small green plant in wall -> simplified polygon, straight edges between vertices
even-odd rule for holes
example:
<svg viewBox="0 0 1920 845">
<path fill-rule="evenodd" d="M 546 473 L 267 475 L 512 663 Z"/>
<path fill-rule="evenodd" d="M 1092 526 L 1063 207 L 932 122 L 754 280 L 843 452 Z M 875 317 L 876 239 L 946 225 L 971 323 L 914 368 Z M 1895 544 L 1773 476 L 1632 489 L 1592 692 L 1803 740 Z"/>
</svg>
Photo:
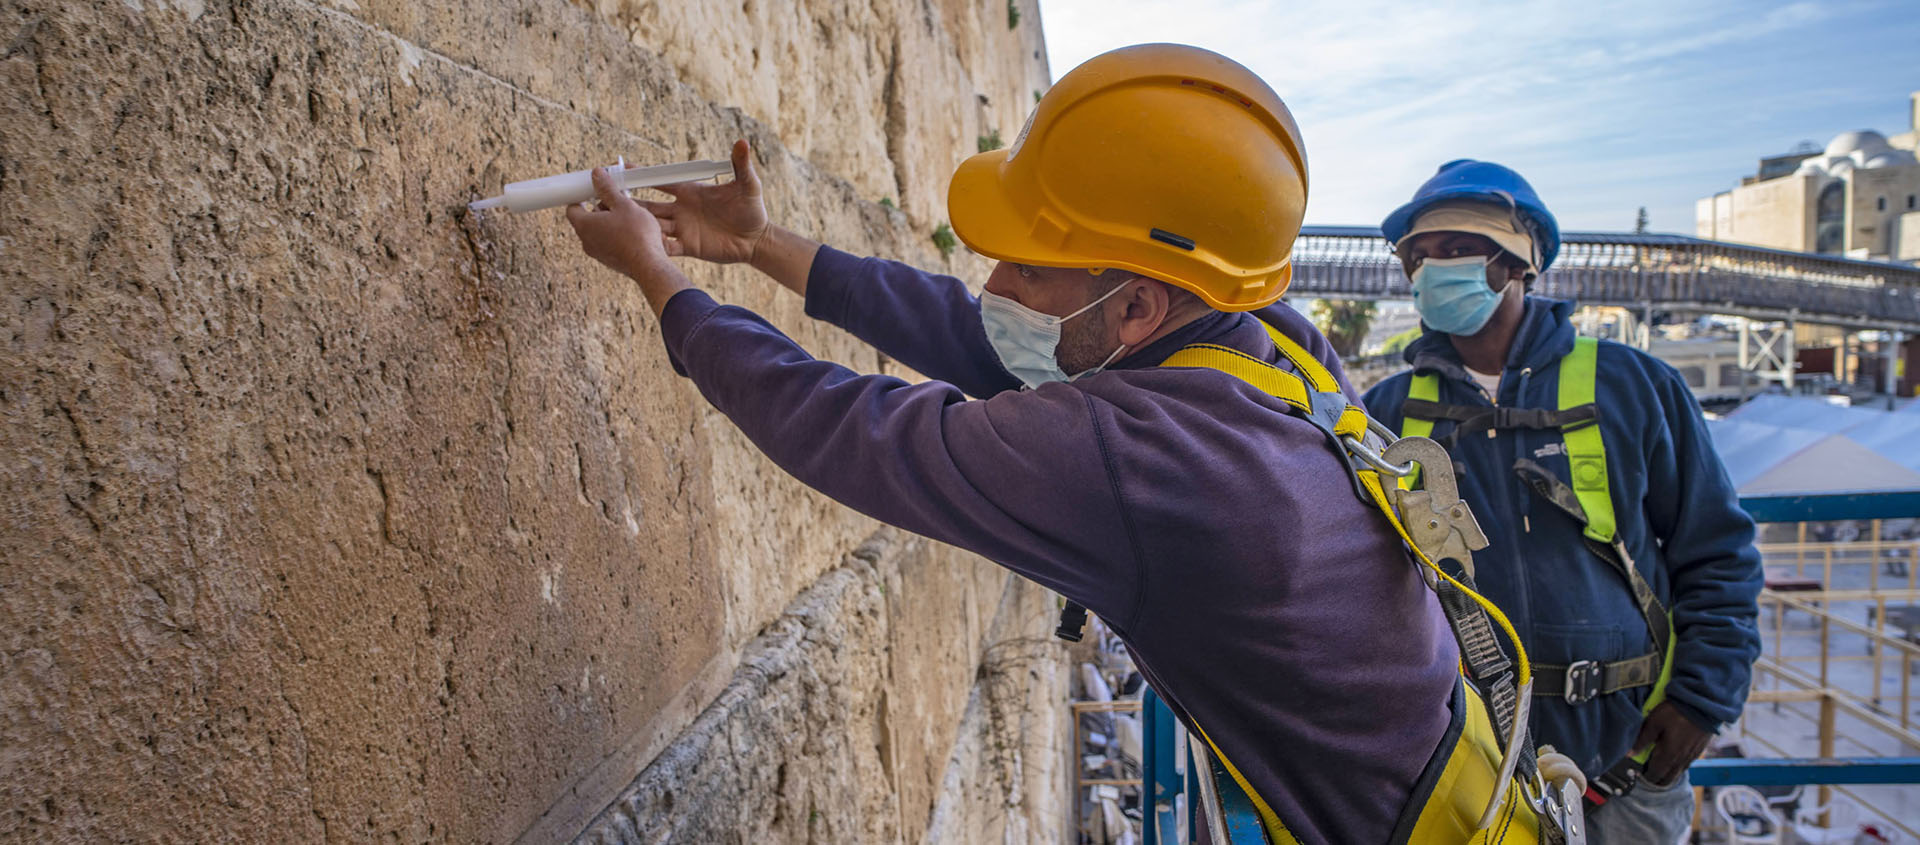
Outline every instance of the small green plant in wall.
<svg viewBox="0 0 1920 845">
<path fill-rule="evenodd" d="M 957 239 L 948 223 L 943 221 L 934 228 L 931 238 L 933 243 L 940 251 L 944 258 L 950 258 L 958 244 Z"/>
<path fill-rule="evenodd" d="M 1007 5 L 1007 16 L 1009 29 L 1017 28 L 1020 19 L 1020 15 L 1017 0 L 1008 0 Z"/>
<path fill-rule="evenodd" d="M 977 137 L 977 151 L 982 153 L 1001 148 L 1003 144 L 999 130 L 996 128 L 983 135 Z"/>
<path fill-rule="evenodd" d="M 889 209 L 895 209 L 896 205 L 891 197 L 884 197 L 879 202 L 880 205 Z"/>
</svg>

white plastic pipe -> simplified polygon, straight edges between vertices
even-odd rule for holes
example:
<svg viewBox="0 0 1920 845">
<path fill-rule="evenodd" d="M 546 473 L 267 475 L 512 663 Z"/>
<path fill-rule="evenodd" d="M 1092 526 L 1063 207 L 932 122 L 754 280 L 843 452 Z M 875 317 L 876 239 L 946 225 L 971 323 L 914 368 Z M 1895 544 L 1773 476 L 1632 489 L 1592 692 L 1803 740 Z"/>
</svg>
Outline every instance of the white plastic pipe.
<svg viewBox="0 0 1920 845">
<path fill-rule="evenodd" d="M 469 203 L 471 209 L 482 210 L 503 207 L 515 213 L 523 213 L 564 206 L 593 199 L 595 194 L 589 169 L 507 184 L 502 195 Z M 726 161 L 697 160 L 681 163 L 626 169 L 622 163 L 610 169 L 624 191 L 675 183 L 710 179 L 732 173 L 732 164 Z"/>
</svg>

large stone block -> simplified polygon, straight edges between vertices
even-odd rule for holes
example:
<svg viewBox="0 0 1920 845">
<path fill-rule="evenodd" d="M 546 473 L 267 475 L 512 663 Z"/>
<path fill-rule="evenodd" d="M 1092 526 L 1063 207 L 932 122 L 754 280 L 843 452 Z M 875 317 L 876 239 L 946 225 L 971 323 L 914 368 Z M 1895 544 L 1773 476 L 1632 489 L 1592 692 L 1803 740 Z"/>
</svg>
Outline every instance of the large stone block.
<svg viewBox="0 0 1920 845">
<path fill-rule="evenodd" d="M 501 4 L 14 0 L 0 8 L 0 488 L 0 837 L 26 839 L 172 838 L 214 829 L 233 839 L 498 841 L 572 835 L 691 723 L 736 672 L 742 649 L 877 528 L 781 475 L 667 368 L 652 318 L 632 287 L 585 259 L 557 214 L 476 217 L 464 205 L 511 180 L 609 161 L 716 157 L 735 136 L 753 140 L 778 220 L 847 247 L 980 273 L 977 259 L 940 260 L 925 240 L 944 182 L 917 177 L 914 219 L 878 206 L 870 165 L 898 172 L 897 138 L 920 137 L 912 166 L 944 172 L 973 142 L 917 129 L 979 102 L 971 71 L 1005 88 L 1045 67 L 999 46 L 958 49 L 917 3 L 865 22 L 853 8 L 809 12 L 819 43 L 773 63 L 791 90 L 810 61 L 824 93 L 837 74 L 870 83 L 869 58 L 933 48 L 903 124 L 855 86 L 760 122 L 764 100 L 705 90 L 607 13 L 544 0 Z M 929 588 L 915 612 L 969 629 L 960 647 L 927 633 L 836 621 L 861 657 L 821 684 L 880 692 L 911 736 L 890 744 L 901 809 L 857 837 L 912 838 L 923 825 L 1000 592 L 988 565 L 947 550 L 887 577 L 965 582 L 968 589 Z M 867 371 L 892 366 L 839 332 L 804 320 L 798 300 L 742 270 L 689 266 L 694 281 L 789 328 L 807 348 Z M 926 39 L 880 28 L 919 15 Z M 879 680 L 905 676 L 924 691 L 900 697 Z"/>
</svg>

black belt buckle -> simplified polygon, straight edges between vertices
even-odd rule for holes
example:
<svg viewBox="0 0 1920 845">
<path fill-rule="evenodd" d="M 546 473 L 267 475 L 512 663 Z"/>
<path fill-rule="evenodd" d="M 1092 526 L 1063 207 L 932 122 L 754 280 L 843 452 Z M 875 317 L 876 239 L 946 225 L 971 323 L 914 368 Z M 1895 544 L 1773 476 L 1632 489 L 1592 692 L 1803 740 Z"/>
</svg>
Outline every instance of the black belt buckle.
<svg viewBox="0 0 1920 845">
<path fill-rule="evenodd" d="M 1603 667 L 1598 661 L 1581 660 L 1573 663 L 1567 667 L 1563 692 L 1563 698 L 1569 705 L 1578 706 L 1591 700 L 1598 695 L 1602 687 L 1603 675 Z"/>
</svg>

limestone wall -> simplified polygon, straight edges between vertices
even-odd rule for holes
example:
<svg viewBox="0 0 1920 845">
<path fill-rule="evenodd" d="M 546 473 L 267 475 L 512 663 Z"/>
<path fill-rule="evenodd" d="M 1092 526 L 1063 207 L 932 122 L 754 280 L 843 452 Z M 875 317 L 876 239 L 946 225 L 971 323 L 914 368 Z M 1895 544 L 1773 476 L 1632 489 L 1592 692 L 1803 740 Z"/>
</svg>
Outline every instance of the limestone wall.
<svg viewBox="0 0 1920 845">
<path fill-rule="evenodd" d="M 1897 220 L 1907 209 L 1908 197 L 1920 196 L 1920 165 L 1853 170 L 1848 183 L 1846 229 L 1848 234 L 1846 248 L 1851 251 L 1858 251 L 1877 260 L 1886 260 L 1900 248 Z"/>
<path fill-rule="evenodd" d="M 1731 193 L 1730 227 L 1719 231 L 1718 239 L 1795 251 L 1811 251 L 1814 246 L 1814 222 L 1819 191 L 1816 176 L 1797 174 L 1736 188 Z"/>
<path fill-rule="evenodd" d="M 840 245 L 983 278 L 980 262 L 931 248 L 949 170 L 991 128 L 1010 138 L 1045 79 L 1037 9 L 1027 0 L 1013 29 L 1003 4 L 923 0 L 715 4 L 298 0 L 8 0 L 0 5 L 0 717 L 0 840 L 555 841 L 637 819 L 645 839 L 705 817 L 699 838 L 898 841 L 941 837 L 936 819 L 986 818 L 1051 834 L 1065 783 L 1048 754 L 978 755 L 997 729 L 1047 736 L 1058 651 L 1044 642 L 1047 597 L 981 561 L 885 530 L 800 487 L 766 462 L 669 367 L 638 292 L 584 258 L 558 215 L 476 217 L 463 205 L 508 181 L 611 161 L 721 157 L 735 136 L 754 142 L 775 219 Z M 804 319 L 798 299 L 743 270 L 689 266 L 694 281 L 785 326 L 809 349 L 868 371 L 892 366 L 842 333 Z M 690 764 L 704 773 L 670 800 L 647 785 Z M 713 816 L 745 794 L 768 814 Z M 1031 671 L 1000 672 L 1011 649 Z"/>
</svg>

